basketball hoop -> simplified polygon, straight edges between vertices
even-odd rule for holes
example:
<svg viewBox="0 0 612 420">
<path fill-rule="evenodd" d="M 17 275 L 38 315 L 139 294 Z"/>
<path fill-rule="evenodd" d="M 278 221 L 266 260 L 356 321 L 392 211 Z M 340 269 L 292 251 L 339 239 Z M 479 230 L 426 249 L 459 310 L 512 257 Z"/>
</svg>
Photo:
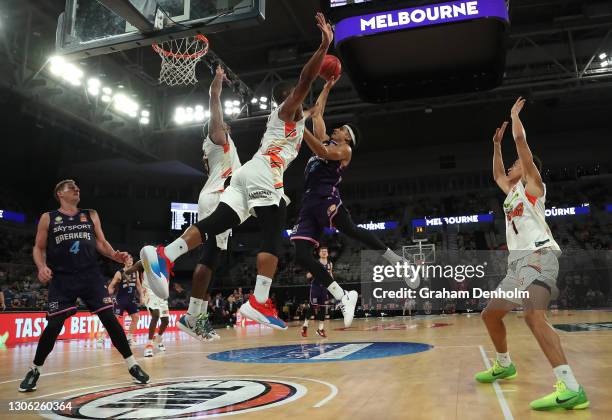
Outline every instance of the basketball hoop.
<svg viewBox="0 0 612 420">
<path fill-rule="evenodd" d="M 162 60 L 159 81 L 170 86 L 196 84 L 197 80 L 195 72 L 196 65 L 204 55 L 208 52 L 209 46 L 208 39 L 203 35 L 199 34 L 194 36 L 180 39 L 164 41 L 159 44 L 153 42 L 152 47 L 159 55 Z"/>
</svg>

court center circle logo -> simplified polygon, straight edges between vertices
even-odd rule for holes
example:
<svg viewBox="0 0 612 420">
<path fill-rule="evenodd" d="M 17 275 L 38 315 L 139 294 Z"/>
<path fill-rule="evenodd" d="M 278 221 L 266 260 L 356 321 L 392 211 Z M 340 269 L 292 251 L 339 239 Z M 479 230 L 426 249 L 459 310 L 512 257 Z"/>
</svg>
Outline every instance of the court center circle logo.
<svg viewBox="0 0 612 420">
<path fill-rule="evenodd" d="M 194 379 L 171 381 L 146 385 L 134 385 L 105 389 L 73 396 L 63 400 L 67 408 L 46 414 L 47 418 L 57 419 L 78 418 L 100 419 L 105 418 L 156 419 L 187 418 L 194 419 L 238 414 L 270 408 L 297 400 L 306 394 L 306 388 L 298 384 L 279 380 L 232 378 L 216 379 Z"/>
</svg>

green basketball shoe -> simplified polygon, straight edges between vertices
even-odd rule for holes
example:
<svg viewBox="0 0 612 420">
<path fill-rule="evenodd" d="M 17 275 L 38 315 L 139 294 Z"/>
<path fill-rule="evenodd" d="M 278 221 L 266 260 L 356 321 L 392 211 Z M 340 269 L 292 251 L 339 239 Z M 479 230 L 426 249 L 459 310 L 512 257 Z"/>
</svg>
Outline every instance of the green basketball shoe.
<svg viewBox="0 0 612 420">
<path fill-rule="evenodd" d="M 578 409 L 586 409 L 590 404 L 582 385 L 577 392 L 568 389 L 563 381 L 558 381 L 555 386 L 555 392 L 536 400 L 532 401 L 530 405 L 533 410 L 550 410 L 558 408 L 563 408 L 567 410 Z"/>
<path fill-rule="evenodd" d="M 513 379 L 517 376 L 517 372 L 513 362 L 507 367 L 502 367 L 496 359 L 492 367 L 484 371 L 478 372 L 475 376 L 475 380 L 481 383 L 491 383 L 499 379 Z"/>
</svg>

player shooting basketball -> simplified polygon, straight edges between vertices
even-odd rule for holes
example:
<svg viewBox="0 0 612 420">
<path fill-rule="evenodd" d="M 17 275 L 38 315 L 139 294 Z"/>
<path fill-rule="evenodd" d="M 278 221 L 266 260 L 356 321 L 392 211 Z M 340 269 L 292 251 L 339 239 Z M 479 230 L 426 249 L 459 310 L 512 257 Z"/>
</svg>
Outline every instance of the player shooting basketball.
<svg viewBox="0 0 612 420">
<path fill-rule="evenodd" d="M 330 90 L 336 84 L 336 79 L 332 78 L 325 85 L 317 100 L 312 116 L 314 135 L 307 131 L 305 135 L 305 141 L 314 154 L 307 163 L 305 173 L 304 196 L 297 223 L 292 232 L 291 237 L 296 249 L 296 261 L 314 276 L 313 282 L 319 282 L 328 289 L 334 298 L 341 300 L 346 293 L 323 266 L 314 258 L 314 250 L 319 244 L 319 240 L 326 227 L 335 227 L 342 233 L 361 242 L 373 250 L 385 251 L 382 256 L 392 264 L 404 262 L 403 258 L 397 255 L 370 231 L 356 226 L 341 199 L 339 188 L 344 170 L 348 167 L 352 158 L 352 149 L 357 145 L 357 129 L 349 124 L 333 129 L 331 136 L 326 134 L 326 127 L 323 116 Z M 349 327 L 352 321 L 354 310 L 353 306 L 344 317 L 345 327 Z M 418 277 L 412 280 L 407 280 L 408 285 L 413 288 L 418 287 Z M 357 300 L 357 291 L 349 291 L 348 295 Z M 341 303 L 341 309 L 345 310 Z"/>
<path fill-rule="evenodd" d="M 303 103 L 310 90 L 312 84 L 317 77 L 325 56 L 333 39 L 332 27 L 319 12 L 315 19 L 323 37 L 320 46 L 304 67 L 295 86 L 282 81 L 273 88 L 273 100 L 280 105 L 269 117 L 260 147 L 256 154 L 233 175 L 230 185 L 221 195 L 218 207 L 208 216 L 187 229 L 183 235 L 166 247 L 144 247 L 141 251 L 141 258 L 154 291 L 166 298 L 168 291 L 168 282 L 174 261 L 180 256 L 204 242 L 206 237 L 212 237 L 244 222 L 251 216 L 256 216 L 261 230 L 262 243 L 257 258 L 257 276 L 255 288 L 248 301 L 239 308 L 243 316 L 276 329 L 287 329 L 286 323 L 280 318 L 269 297 L 269 290 L 277 268 L 279 251 L 288 200 L 284 193 L 284 171 L 297 156 L 303 139 L 307 114 L 303 109 Z M 356 307 L 356 294 L 339 296 L 344 307 Z"/>
</svg>

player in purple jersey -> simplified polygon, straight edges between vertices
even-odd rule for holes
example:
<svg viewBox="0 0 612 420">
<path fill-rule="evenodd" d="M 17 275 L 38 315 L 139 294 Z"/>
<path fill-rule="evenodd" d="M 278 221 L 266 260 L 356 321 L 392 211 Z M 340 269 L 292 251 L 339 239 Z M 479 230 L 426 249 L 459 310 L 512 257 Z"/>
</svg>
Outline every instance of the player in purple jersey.
<svg viewBox="0 0 612 420">
<path fill-rule="evenodd" d="M 21 393 L 35 391 L 43 364 L 53 348 L 66 320 L 77 312 L 76 302 L 79 297 L 92 313 L 96 314 L 108 332 L 113 344 L 125 359 L 129 372 L 137 383 L 149 383 L 149 377 L 136 362 L 127 340 L 124 330 L 113 313 L 112 299 L 109 295 L 97 261 L 99 253 L 120 263 L 125 262 L 129 254 L 115 250 L 106 239 L 102 230 L 99 216 L 95 210 L 84 210 L 77 207 L 80 200 L 80 191 L 74 180 L 62 180 L 55 186 L 54 195 L 61 207 L 57 210 L 45 213 L 41 217 L 38 225 L 33 254 L 34 261 L 38 269 L 38 279 L 44 284 L 49 283 L 47 325 L 41 335 L 38 344 L 32 366 L 18 388 Z"/>
<path fill-rule="evenodd" d="M 336 82 L 332 77 L 325 85 L 318 99 L 312 115 L 314 136 L 306 131 L 304 139 L 314 154 L 307 163 L 305 174 L 305 189 L 302 204 L 297 223 L 292 232 L 291 237 L 296 249 L 296 261 L 315 276 L 313 281 L 318 281 L 327 288 L 334 298 L 340 300 L 346 293 L 323 266 L 314 258 L 314 250 L 319 244 L 319 240 L 326 227 L 335 227 L 342 233 L 359 241 L 371 249 L 383 251 L 382 257 L 392 264 L 405 262 L 403 258 L 396 254 L 371 232 L 356 226 L 341 199 L 339 188 L 343 173 L 350 163 L 352 156 L 352 150 L 357 144 L 357 131 L 355 127 L 344 125 L 333 130 L 332 135 L 327 135 L 323 115 L 329 92 Z M 412 289 L 418 287 L 418 278 L 405 280 Z M 344 308 L 341 303 L 340 308 L 343 312 L 354 312 L 354 308 Z M 352 319 L 345 316 L 345 327 L 349 327 Z M 350 290 L 349 294 L 357 292 Z"/>
<path fill-rule="evenodd" d="M 127 312 L 131 320 L 129 330 L 127 336 L 129 344 L 134 345 L 133 336 L 136 330 L 139 319 L 139 306 L 141 306 L 143 298 L 143 294 L 140 277 L 140 273 L 137 271 L 127 275 L 124 271 L 128 269 L 133 265 L 133 258 L 129 256 L 124 265 L 123 270 L 116 272 L 108 287 L 109 294 L 114 295 L 117 291 L 116 302 L 114 308 L 115 315 L 119 318 L 123 317 L 123 313 Z"/>
<path fill-rule="evenodd" d="M 315 281 L 313 276 L 309 271 L 307 274 L 307 278 L 310 282 L 309 307 L 306 307 L 304 314 L 304 322 L 302 328 L 302 337 L 307 337 L 308 325 L 311 314 L 314 312 L 315 318 L 319 321 L 316 333 L 323 338 L 327 337 L 325 332 L 324 325 L 327 302 L 329 299 L 329 292 L 319 282 Z M 319 258 L 319 262 L 333 278 L 333 266 L 332 262 L 328 260 L 329 254 L 327 246 L 320 246 L 318 250 Z"/>
</svg>

